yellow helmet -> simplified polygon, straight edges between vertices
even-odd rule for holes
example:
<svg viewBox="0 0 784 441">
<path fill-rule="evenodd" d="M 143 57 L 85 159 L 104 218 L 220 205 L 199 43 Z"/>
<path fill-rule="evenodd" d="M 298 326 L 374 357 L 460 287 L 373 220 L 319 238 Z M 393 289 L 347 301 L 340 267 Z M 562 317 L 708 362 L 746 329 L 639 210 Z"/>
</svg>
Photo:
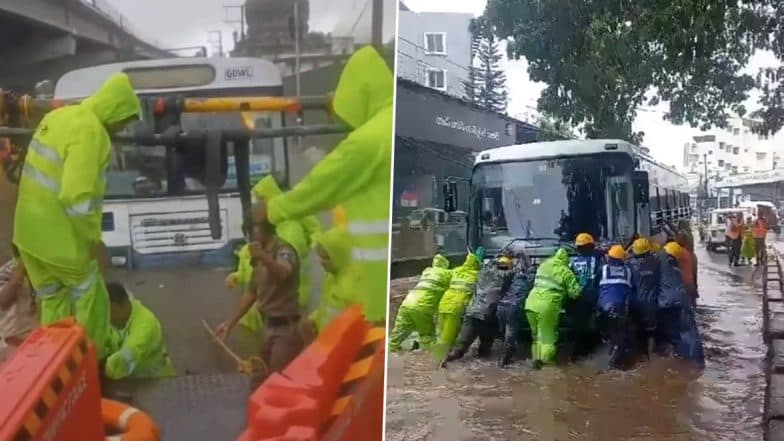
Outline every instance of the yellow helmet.
<svg viewBox="0 0 784 441">
<path fill-rule="evenodd" d="M 502 267 L 508 268 L 512 266 L 512 260 L 510 257 L 506 256 L 502 256 L 497 259 L 497 264 Z"/>
<path fill-rule="evenodd" d="M 653 247 L 650 241 L 646 238 L 639 238 L 633 242 L 632 247 L 632 252 L 636 255 L 642 255 L 648 253 L 652 251 Z"/>
<path fill-rule="evenodd" d="M 588 233 L 581 233 L 579 234 L 578 234 L 575 240 L 575 246 L 581 246 L 593 244 L 595 243 L 593 236 Z"/>
<path fill-rule="evenodd" d="M 676 258 L 680 256 L 682 252 L 682 248 L 677 242 L 671 241 L 664 246 L 664 251 L 669 255 Z"/>
<path fill-rule="evenodd" d="M 621 245 L 614 245 L 609 249 L 608 254 L 608 256 L 613 259 L 620 260 L 621 260 L 625 259 L 626 255 L 626 253 L 624 249 Z"/>
<path fill-rule="evenodd" d="M 651 246 L 653 251 L 658 252 L 662 250 L 662 248 L 660 244 L 654 241 L 650 241 Z"/>
</svg>

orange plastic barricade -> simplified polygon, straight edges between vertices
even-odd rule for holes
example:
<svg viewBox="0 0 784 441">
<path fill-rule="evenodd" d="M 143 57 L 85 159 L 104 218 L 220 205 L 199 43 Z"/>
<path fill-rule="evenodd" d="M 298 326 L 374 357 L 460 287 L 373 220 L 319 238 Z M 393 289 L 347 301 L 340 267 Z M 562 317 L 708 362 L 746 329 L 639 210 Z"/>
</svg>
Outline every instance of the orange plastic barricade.
<svg viewBox="0 0 784 441">
<path fill-rule="evenodd" d="M 251 396 L 248 408 L 248 425 L 238 441 L 267 441 L 382 440 L 384 378 L 385 328 L 373 328 L 366 322 L 360 306 L 352 306 L 330 324 L 309 347 L 282 372 L 272 374 Z"/>
<path fill-rule="evenodd" d="M 73 319 L 67 319 L 47 327 L 37 329 L 29 336 L 0 370 L 0 388 L 2 395 L 0 402 L 0 441 L 104 441 L 104 431 L 102 426 L 101 403 L 97 362 L 94 346 L 87 341 L 84 331 Z"/>
</svg>

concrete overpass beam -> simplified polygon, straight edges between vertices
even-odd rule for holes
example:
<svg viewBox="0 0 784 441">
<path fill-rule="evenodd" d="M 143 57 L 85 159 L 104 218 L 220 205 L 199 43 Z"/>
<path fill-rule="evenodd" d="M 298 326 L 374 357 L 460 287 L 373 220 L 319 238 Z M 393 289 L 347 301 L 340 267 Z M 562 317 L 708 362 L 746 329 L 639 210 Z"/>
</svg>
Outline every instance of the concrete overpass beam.
<svg viewBox="0 0 784 441">
<path fill-rule="evenodd" d="M 26 42 L 14 47 L 10 47 L 3 51 L 0 51 L 0 59 L 11 65 L 27 65 L 69 56 L 75 55 L 77 50 L 77 39 L 72 35 L 66 35 L 50 39 L 38 39 Z"/>
</svg>

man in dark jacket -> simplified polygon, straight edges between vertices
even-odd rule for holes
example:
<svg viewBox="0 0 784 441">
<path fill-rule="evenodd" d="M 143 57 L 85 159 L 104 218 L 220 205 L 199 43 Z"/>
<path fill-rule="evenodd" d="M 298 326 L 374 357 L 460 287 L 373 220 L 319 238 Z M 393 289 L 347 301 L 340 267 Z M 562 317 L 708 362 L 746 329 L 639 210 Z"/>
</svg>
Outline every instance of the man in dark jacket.
<svg viewBox="0 0 784 441">
<path fill-rule="evenodd" d="M 573 319 L 575 333 L 574 342 L 574 357 L 584 357 L 590 354 L 593 347 L 598 341 L 598 335 L 595 331 L 593 324 L 595 317 L 603 259 L 602 252 L 598 251 L 593 237 L 587 233 L 580 233 L 575 240 L 578 255 L 570 259 L 570 267 L 575 274 L 580 284 L 582 292 L 579 298 L 567 303 L 567 315 Z"/>
<path fill-rule="evenodd" d="M 513 260 L 508 256 L 500 256 L 496 261 L 486 263 L 480 273 L 476 285 L 476 290 L 466 310 L 461 329 L 456 344 L 442 363 L 442 367 L 446 367 L 446 363 L 462 358 L 476 339 L 479 338 L 480 342 L 478 350 L 478 356 L 483 357 L 488 355 L 498 331 L 498 326 L 496 314 L 498 303 L 511 284 L 513 274 L 512 267 Z"/>
<path fill-rule="evenodd" d="M 517 340 L 520 333 L 521 327 L 526 319 L 523 312 L 523 306 L 528 295 L 533 287 L 536 274 L 536 268 L 532 265 L 521 263 L 515 272 L 508 290 L 503 296 L 499 302 L 497 312 L 500 331 L 503 337 L 504 343 L 503 351 L 499 360 L 499 367 L 507 367 L 511 362 L 517 346 Z"/>
<path fill-rule="evenodd" d="M 609 368 L 614 369 L 620 368 L 630 354 L 630 341 L 628 313 L 630 300 L 633 296 L 632 275 L 632 270 L 625 261 L 626 257 L 625 251 L 621 245 L 613 245 L 608 252 L 608 262 L 602 268 L 602 278 L 600 282 L 600 290 L 597 305 L 599 322 L 603 337 L 610 347 Z"/>
<path fill-rule="evenodd" d="M 634 241 L 632 245 L 632 257 L 629 262 L 632 269 L 632 280 L 634 288 L 634 296 L 631 303 L 632 315 L 637 328 L 637 335 L 641 350 L 649 357 L 655 349 L 656 315 L 658 304 L 660 286 L 661 270 L 659 258 L 654 254 L 650 241 L 644 237 Z"/>
</svg>

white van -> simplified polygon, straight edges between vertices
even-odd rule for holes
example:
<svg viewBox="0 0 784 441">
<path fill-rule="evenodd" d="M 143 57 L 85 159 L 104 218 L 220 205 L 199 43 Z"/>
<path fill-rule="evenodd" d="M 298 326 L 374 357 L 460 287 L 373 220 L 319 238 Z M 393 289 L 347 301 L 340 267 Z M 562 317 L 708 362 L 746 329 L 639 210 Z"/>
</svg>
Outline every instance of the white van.
<svg viewBox="0 0 784 441">
<path fill-rule="evenodd" d="M 707 228 L 706 235 L 706 250 L 714 252 L 722 247 L 726 247 L 726 227 L 728 219 L 739 214 L 743 215 L 744 220 L 752 215 L 751 207 L 739 207 L 735 208 L 721 208 L 712 210 L 710 214 L 710 222 Z"/>
</svg>

